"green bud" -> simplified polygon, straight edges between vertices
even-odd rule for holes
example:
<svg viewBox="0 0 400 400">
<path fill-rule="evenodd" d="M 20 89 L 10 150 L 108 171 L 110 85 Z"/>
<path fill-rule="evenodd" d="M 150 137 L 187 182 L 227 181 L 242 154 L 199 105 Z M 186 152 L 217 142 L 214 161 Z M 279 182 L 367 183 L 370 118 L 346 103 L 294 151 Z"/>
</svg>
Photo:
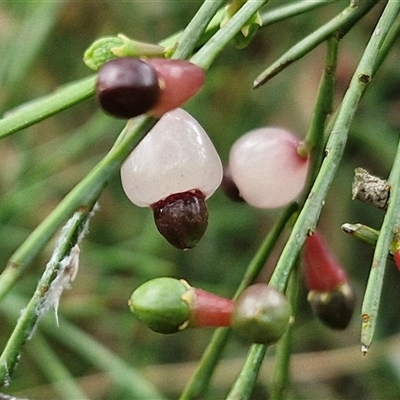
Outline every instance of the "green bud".
<svg viewBox="0 0 400 400">
<path fill-rule="evenodd" d="M 262 21 L 259 13 L 257 12 L 250 18 L 242 28 L 240 32 L 235 35 L 232 41 L 233 45 L 240 49 L 246 48 L 258 30 L 261 25 L 262 27 Z M 227 23 L 246 2 L 248 0 L 233 0 L 225 9 L 225 16 L 220 25 L 222 27 Z"/>
<path fill-rule="evenodd" d="M 245 49 L 251 41 L 262 24 L 261 18 L 259 13 L 255 13 L 250 19 L 242 28 L 241 31 L 236 34 L 233 39 L 233 45 L 239 49 Z"/>
<path fill-rule="evenodd" d="M 164 57 L 165 48 L 159 45 L 136 41 L 122 34 L 118 34 L 117 36 L 106 37 L 100 38 L 97 40 L 85 51 L 83 60 L 88 67 L 96 71 L 106 62 L 116 58 L 129 57 Z"/>
<path fill-rule="evenodd" d="M 165 47 L 158 45 L 149 43 L 141 42 L 133 40 L 122 34 L 117 35 L 123 42 L 123 44 L 117 47 L 112 48 L 111 50 L 115 56 L 120 57 L 137 57 L 141 56 L 150 57 L 164 57 Z"/>
<path fill-rule="evenodd" d="M 117 58 L 111 49 L 117 46 L 122 46 L 124 42 L 121 38 L 113 36 L 114 37 L 105 37 L 97 39 L 84 53 L 83 61 L 89 68 L 96 71 L 105 63 L 113 59 Z"/>
<path fill-rule="evenodd" d="M 136 315 L 138 319 L 144 323 L 151 329 L 156 332 L 166 334 L 174 333 L 184 329 L 188 324 L 189 307 L 182 299 L 182 295 L 191 287 L 184 281 L 172 278 L 163 277 L 151 280 L 138 287 L 133 293 L 128 303 L 131 311 Z"/>
</svg>

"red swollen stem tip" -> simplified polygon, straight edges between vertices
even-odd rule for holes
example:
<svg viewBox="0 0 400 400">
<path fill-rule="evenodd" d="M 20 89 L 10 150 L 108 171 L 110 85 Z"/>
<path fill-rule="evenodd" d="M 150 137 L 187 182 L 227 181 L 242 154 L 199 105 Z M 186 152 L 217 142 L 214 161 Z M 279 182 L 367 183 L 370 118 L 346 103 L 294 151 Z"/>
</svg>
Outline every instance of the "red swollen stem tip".
<svg viewBox="0 0 400 400">
<path fill-rule="evenodd" d="M 317 230 L 312 235 L 307 237 L 305 243 L 303 253 L 303 264 L 306 284 L 308 289 L 320 292 L 326 292 L 334 290 L 348 281 L 346 271 L 338 264 L 333 255 L 321 236 Z"/>
</svg>

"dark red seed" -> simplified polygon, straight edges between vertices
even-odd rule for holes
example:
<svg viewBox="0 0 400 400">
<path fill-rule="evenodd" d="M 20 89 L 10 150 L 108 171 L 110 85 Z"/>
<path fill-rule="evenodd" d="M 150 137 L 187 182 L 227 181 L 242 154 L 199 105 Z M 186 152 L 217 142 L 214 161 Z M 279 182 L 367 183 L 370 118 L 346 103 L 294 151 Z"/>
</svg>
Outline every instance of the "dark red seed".
<svg viewBox="0 0 400 400">
<path fill-rule="evenodd" d="M 96 88 L 96 92 L 98 101 L 103 110 L 112 115 L 119 118 L 131 118 L 142 114 L 150 110 L 156 103 L 160 94 L 160 89 L 157 74 L 153 67 L 140 59 L 127 57 L 112 60 L 104 64 L 99 71 Z"/>
<path fill-rule="evenodd" d="M 186 192 L 173 194 L 165 199 L 151 205 L 154 213 L 154 217 L 157 228 L 161 234 L 165 237 L 168 242 L 179 249 L 189 249 L 195 247 L 205 233 L 208 223 L 208 212 L 204 194 L 198 190 L 194 190 Z"/>
</svg>

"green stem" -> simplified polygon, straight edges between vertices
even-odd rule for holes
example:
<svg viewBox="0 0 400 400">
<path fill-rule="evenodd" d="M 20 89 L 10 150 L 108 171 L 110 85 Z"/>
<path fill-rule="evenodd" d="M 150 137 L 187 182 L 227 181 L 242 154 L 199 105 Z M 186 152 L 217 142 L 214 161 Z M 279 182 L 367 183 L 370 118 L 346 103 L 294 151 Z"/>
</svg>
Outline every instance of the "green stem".
<svg viewBox="0 0 400 400">
<path fill-rule="evenodd" d="M 26 4 L 26 15 L 16 37 L 1 49 L 2 59 L 2 67 L 0 70 L 0 86 L 5 93 L 20 85 L 36 58 L 44 42 L 48 37 L 56 21 L 63 4 L 59 2 L 31 2 Z"/>
<path fill-rule="evenodd" d="M 99 111 L 91 119 L 76 130 L 69 133 L 68 137 L 58 137 L 47 143 L 29 151 L 25 151 L 25 154 L 29 152 L 34 159 L 41 160 L 41 164 L 35 163 L 24 173 L 20 173 L 19 180 L 19 184 L 14 187 L 2 196 L 0 211 L 0 220 L 5 220 L 10 214 L 17 210 L 17 212 L 20 216 L 24 215 L 24 209 L 28 215 L 31 210 L 26 210 L 26 198 L 35 199 L 39 202 L 48 195 L 47 188 L 49 184 L 49 180 L 63 168 L 75 168 L 78 161 L 81 170 L 86 171 L 94 165 L 93 158 L 98 156 L 86 157 L 87 150 L 94 145 L 98 145 L 106 143 L 110 141 L 109 132 L 113 131 L 118 128 L 119 122 Z"/>
<path fill-rule="evenodd" d="M 191 56 L 193 51 L 208 25 L 219 9 L 225 2 L 224 0 L 205 0 L 201 7 L 182 33 L 177 42 L 177 48 L 171 58 L 175 59 L 181 58 L 185 59 Z"/>
<path fill-rule="evenodd" d="M 367 86 L 371 80 L 379 50 L 394 19 L 397 14 L 397 8 L 400 7 L 400 3 L 390 2 L 381 17 L 374 31 L 351 81 L 340 108 L 326 147 L 324 159 L 309 196 L 305 203 L 282 253 L 270 282 L 274 286 L 283 291 L 286 286 L 290 272 L 298 256 L 308 232 L 314 230 L 323 207 L 325 199 L 341 160 L 348 137 L 350 125 L 355 115 L 358 105 Z M 387 9 L 392 12 L 388 15 Z"/>
<path fill-rule="evenodd" d="M 374 6 L 379 0 L 354 2 L 342 12 L 331 20 L 296 44 L 257 77 L 254 82 L 254 88 L 257 88 L 261 86 L 288 66 L 290 65 L 307 54 L 325 40 L 337 32 L 342 36 L 360 19 L 374 7 Z"/>
<path fill-rule="evenodd" d="M 80 389 L 75 379 L 69 371 L 65 367 L 62 361 L 51 348 L 41 334 L 35 334 L 34 345 L 29 347 L 30 354 L 32 354 L 36 361 L 37 368 L 40 369 L 58 392 L 60 399 L 69 400 L 73 399 L 86 400 L 90 400 Z"/>
<path fill-rule="evenodd" d="M 275 246 L 278 239 L 282 231 L 291 217 L 295 214 L 298 209 L 298 205 L 295 202 L 287 206 L 271 230 L 267 235 L 264 241 L 247 267 L 240 284 L 235 293 L 233 299 L 236 299 L 245 288 L 252 284 L 258 275 Z"/>
<path fill-rule="evenodd" d="M 208 69 L 214 60 L 225 47 L 243 27 L 247 22 L 262 6 L 268 2 L 268 0 L 253 0 L 251 1 L 247 1 L 239 11 L 228 21 L 226 25 L 216 32 L 208 42 L 189 60 L 205 69 Z"/>
<path fill-rule="evenodd" d="M 364 225 L 358 223 L 356 224 L 345 223 L 341 227 L 345 233 L 349 234 L 358 240 L 374 248 L 375 248 L 379 235 L 379 231 Z"/>
<path fill-rule="evenodd" d="M 270 400 L 284 400 L 286 397 L 286 390 L 288 386 L 289 378 L 289 368 L 293 339 L 293 335 L 294 323 L 292 323 L 278 343 L 276 351 L 274 371 L 272 379 L 270 395 Z M 299 290 L 301 283 L 301 275 L 298 268 L 296 268 L 292 272 L 287 291 L 291 305 L 293 318 L 296 319 L 299 303 Z"/>
<path fill-rule="evenodd" d="M 69 347 L 83 358 L 92 363 L 95 367 L 107 372 L 118 385 L 120 387 L 125 390 L 129 398 L 134 399 L 162 400 L 166 398 L 132 366 L 119 357 L 114 354 L 105 347 L 84 332 L 60 317 L 60 324 L 63 328 L 62 334 L 51 325 L 48 320 L 43 323 L 42 329 L 56 340 Z"/>
<path fill-rule="evenodd" d="M 125 159 L 153 125 L 156 121 L 145 117 L 141 117 L 130 121 L 122 132 L 118 144 L 115 144 L 108 154 L 101 160 L 81 182 L 77 184 L 71 192 L 63 199 L 53 211 L 28 237 L 25 241 L 14 253 L 11 257 L 5 269 L 0 276 L 0 301 L 10 289 L 32 260 L 37 256 L 68 216 L 81 207 L 87 207 L 95 201 L 96 201 L 103 188 L 113 174 L 118 170 Z"/>
<path fill-rule="evenodd" d="M 384 61 L 392 48 L 394 43 L 398 38 L 400 34 L 400 18 L 397 18 L 397 19 L 393 24 L 390 29 L 380 49 L 375 68 L 377 70 Z"/>
<path fill-rule="evenodd" d="M 336 2 L 338 0 L 318 0 L 314 1 L 306 0 L 298 1 L 292 4 L 286 4 L 275 8 L 271 10 L 267 10 L 261 13 L 262 26 L 267 26 L 274 23 L 290 18 L 323 6 L 332 3 Z"/>
<path fill-rule="evenodd" d="M 245 400 L 250 399 L 251 394 L 254 388 L 258 375 L 258 373 L 267 350 L 267 346 L 262 344 L 253 344 L 250 348 L 244 365 L 238 377 L 232 387 L 226 398 L 228 400 Z"/>
<path fill-rule="evenodd" d="M 253 344 L 249 351 L 244 364 L 227 397 L 227 400 L 245 400 L 250 398 L 255 384 L 264 358 L 268 347 L 261 344 Z M 293 325 L 290 325 L 282 338 L 278 343 L 274 373 L 272 381 L 271 394 L 271 400 L 279 400 L 285 398 L 284 391 L 287 386 L 289 375 L 289 363 L 292 345 L 292 337 Z M 297 312 L 299 282 L 300 284 L 299 274 L 292 272 L 291 283 L 288 288 L 287 292 L 290 298 L 293 314 L 294 317 Z"/>
<path fill-rule="evenodd" d="M 361 313 L 362 322 L 361 335 L 361 348 L 363 353 L 366 354 L 372 342 L 374 334 L 376 328 L 384 276 L 387 258 L 395 230 L 400 228 L 400 142 L 388 182 L 391 187 L 389 204 L 379 234 L 372 262 L 371 269 L 364 296 Z"/>
<path fill-rule="evenodd" d="M 60 88 L 54 93 L 28 103 L 8 112 L 4 118 L 0 120 L 0 139 L 45 119 L 92 96 L 94 92 L 96 76 L 90 76 Z"/>
<path fill-rule="evenodd" d="M 387 257 L 395 229 L 399 229 L 400 221 L 400 142 L 388 181 L 389 186 L 391 187 L 388 207 L 381 227 L 379 236 L 377 241 L 370 273 L 365 293 L 362 308 L 362 323 L 361 340 L 362 350 L 365 354 L 371 345 L 376 327 L 384 275 Z M 392 0 L 388 2 L 376 29 L 376 35 L 384 38 L 377 45 L 379 51 L 385 42 L 385 39 L 389 32 L 393 32 L 391 28 L 393 24 L 397 32 L 398 27 L 398 23 L 394 25 L 395 17 L 398 17 L 400 9 L 400 2 Z M 371 60 L 373 67 L 380 62 L 380 57 L 381 52 L 379 52 L 377 59 Z"/>
<path fill-rule="evenodd" d="M 325 142 L 324 133 L 328 116 L 332 111 L 337 61 L 339 45 L 339 37 L 333 36 L 327 41 L 327 55 L 324 70 L 318 90 L 317 97 L 313 110 L 308 130 L 304 141 L 305 151 L 311 151 L 311 160 L 310 171 L 308 177 L 308 181 L 307 188 L 311 188 L 321 164 L 323 153 L 323 149 Z"/>
<path fill-rule="evenodd" d="M 0 139 L 43 120 L 76 104 L 94 95 L 96 75 L 93 75 L 62 87 L 54 93 L 28 103 L 12 111 L 2 119 L 0 119 Z M 223 33 L 213 38 L 213 44 L 207 43 L 207 47 L 199 55 L 195 55 L 192 61 L 198 60 L 198 65 L 208 68 L 212 61 L 237 32 L 238 32 L 248 19 L 247 15 L 253 11 L 245 9 L 244 11 L 240 10 L 237 14 L 241 14 L 246 12 L 240 19 L 236 16 L 222 29 Z M 298 5 L 286 6 L 265 12 L 262 17 L 264 26 L 274 23 L 312 8 L 330 1 L 311 2 L 304 0 L 304 9 Z M 209 25 L 204 33 L 200 38 L 199 43 L 203 43 L 207 41 L 212 33 L 218 30 L 219 25 L 223 17 L 224 12 L 221 10 Z M 180 34 L 178 33 L 160 42 L 163 46 L 172 46 L 178 39 Z M 193 43 L 185 45 L 186 49 L 182 49 L 182 54 L 176 53 L 182 58 Z M 256 11 L 262 6 L 253 1 L 248 3 L 256 3 Z M 220 46 L 218 46 L 218 40 L 224 39 Z M 209 50 L 213 52 L 207 56 Z M 266 0 L 260 2 L 265 4 Z M 203 61 L 200 59 L 204 57 Z"/>
<path fill-rule="evenodd" d="M 222 355 L 222 352 L 227 342 L 230 330 L 222 328 L 216 330 L 206 350 L 203 355 L 195 372 L 185 389 L 180 398 L 182 400 L 188 400 L 200 396 L 206 389 L 209 383 L 212 374 L 218 362 Z M 253 282 L 261 270 L 275 245 L 281 233 L 288 221 L 293 215 L 297 208 L 297 204 L 290 204 L 283 212 L 270 232 L 268 233 L 259 249 L 246 269 L 245 273 L 239 286 L 234 295 L 234 299 L 249 285 Z"/>
<path fill-rule="evenodd" d="M 125 390 L 130 399 L 165 400 L 164 396 L 132 366 L 110 351 L 89 335 L 60 316 L 59 322 L 62 329 L 56 327 L 52 319 L 43 318 L 40 323 L 40 329 L 55 340 L 78 354 L 82 358 L 91 362 L 93 366 L 109 374 L 119 387 Z M 19 311 L 23 305 L 21 298 L 12 293 L 4 302 L 1 306 L 2 311 L 8 315 L 13 316 L 18 315 Z"/>
<path fill-rule="evenodd" d="M 51 293 L 51 283 L 62 274 L 70 274 L 66 271 L 67 266 L 61 267 L 61 263 L 70 255 L 72 247 L 76 245 L 81 239 L 81 235 L 86 229 L 86 224 L 92 207 L 77 212 L 67 223 L 61 232 L 52 256 L 38 284 L 34 294 L 27 305 L 24 309 L 0 357 L 0 385 L 9 382 L 14 369 L 18 361 L 23 347 L 25 343 L 32 335 L 38 319 L 52 306 L 57 304 L 53 301 L 58 301 L 57 296 L 61 294 L 64 287 L 57 288 L 57 293 Z M 51 299 L 50 296 L 56 296 Z"/>
</svg>

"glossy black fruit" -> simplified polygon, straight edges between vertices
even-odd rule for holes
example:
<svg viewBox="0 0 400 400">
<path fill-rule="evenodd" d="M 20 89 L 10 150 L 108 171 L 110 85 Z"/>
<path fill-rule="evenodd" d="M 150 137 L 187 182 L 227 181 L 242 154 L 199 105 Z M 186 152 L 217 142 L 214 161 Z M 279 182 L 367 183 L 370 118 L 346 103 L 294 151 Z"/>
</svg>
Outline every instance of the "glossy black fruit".
<svg viewBox="0 0 400 400">
<path fill-rule="evenodd" d="M 169 196 L 165 199 L 151 205 L 154 213 L 154 217 L 157 228 L 161 234 L 165 237 L 168 242 L 179 249 L 189 249 L 195 247 L 202 237 L 208 225 L 208 210 L 205 201 L 205 197 L 203 193 L 198 190 L 194 190 L 186 192 L 174 194 Z"/>
<path fill-rule="evenodd" d="M 147 112 L 156 104 L 160 94 L 160 88 L 157 73 L 153 67 L 140 59 L 127 57 L 112 60 L 104 64 L 99 70 L 96 91 L 98 101 L 103 110 L 112 115 L 119 118 L 131 118 Z"/>
</svg>

